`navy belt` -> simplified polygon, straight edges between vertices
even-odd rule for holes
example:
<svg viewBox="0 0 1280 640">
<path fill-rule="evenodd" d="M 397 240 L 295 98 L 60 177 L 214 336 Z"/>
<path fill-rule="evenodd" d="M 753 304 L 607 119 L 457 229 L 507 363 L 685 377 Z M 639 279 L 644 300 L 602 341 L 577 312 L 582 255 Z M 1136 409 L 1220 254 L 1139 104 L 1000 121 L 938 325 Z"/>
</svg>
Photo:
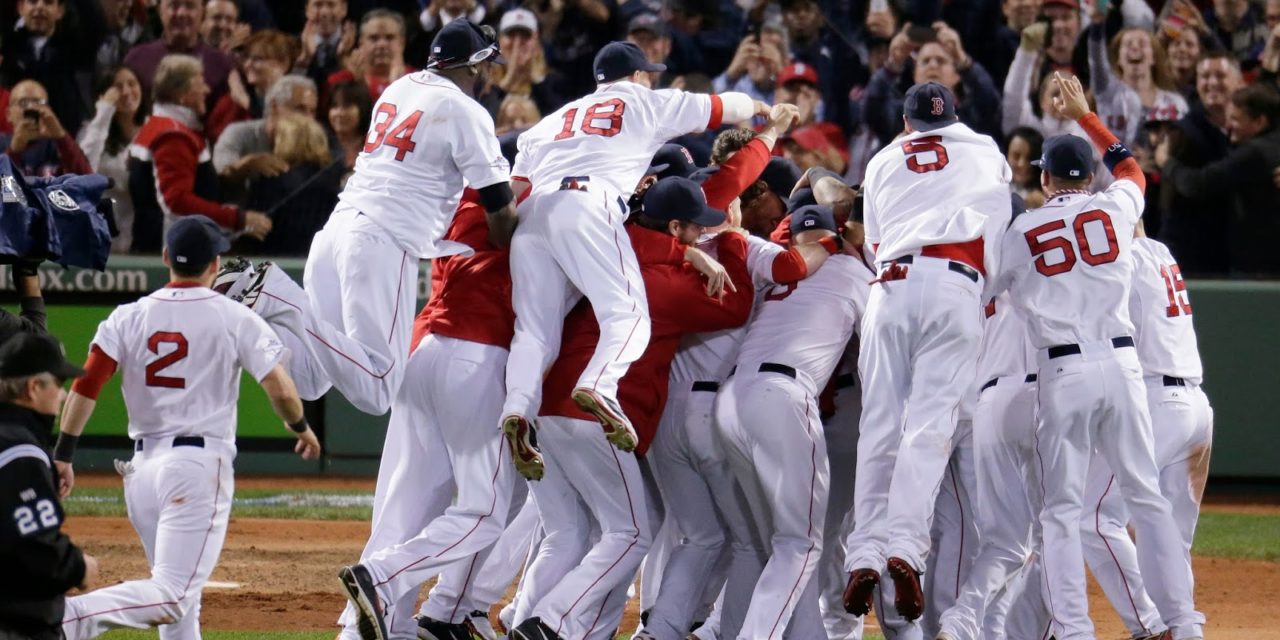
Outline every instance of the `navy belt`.
<svg viewBox="0 0 1280 640">
<path fill-rule="evenodd" d="M 953 260 L 948 260 L 948 270 L 961 274 L 976 283 L 980 282 L 980 275 L 977 270 L 970 266 L 961 262 Z M 891 261 L 898 264 L 913 264 L 914 260 L 914 255 L 907 255 Z"/>
<path fill-rule="evenodd" d="M 993 378 L 982 385 L 980 389 L 980 393 L 988 389 L 997 385 L 999 378 Z M 1037 382 L 1037 374 L 1028 374 L 1024 379 L 1025 383 Z"/>
<path fill-rule="evenodd" d="M 852 387 L 857 383 L 856 376 L 852 373 L 847 373 L 837 376 L 835 382 L 835 386 L 836 390 Z"/>
<path fill-rule="evenodd" d="M 794 379 L 797 377 L 797 372 L 795 368 L 787 365 L 766 362 L 759 365 L 758 372 L 767 372 L 776 373 L 788 376 Z"/>
<path fill-rule="evenodd" d="M 1082 351 L 1078 344 L 1067 344 L 1054 346 L 1047 349 L 1049 359 L 1072 355 L 1079 355 Z M 1133 338 L 1129 336 L 1123 336 L 1110 339 L 1112 346 L 1116 349 L 1135 346 Z"/>
<path fill-rule="evenodd" d="M 187 446 L 201 448 L 205 447 L 205 438 L 198 436 L 179 436 L 172 439 L 171 447 Z M 143 440 L 136 440 L 134 447 L 135 451 L 139 452 L 144 450 L 144 444 Z"/>
<path fill-rule="evenodd" d="M 721 383 L 713 381 L 696 381 L 692 383 L 691 390 L 694 392 L 718 392 Z"/>
<path fill-rule="evenodd" d="M 1188 386 L 1186 380 L 1183 378 L 1165 375 L 1163 378 L 1163 385 L 1167 387 L 1172 386 L 1180 386 L 1184 387 Z"/>
</svg>

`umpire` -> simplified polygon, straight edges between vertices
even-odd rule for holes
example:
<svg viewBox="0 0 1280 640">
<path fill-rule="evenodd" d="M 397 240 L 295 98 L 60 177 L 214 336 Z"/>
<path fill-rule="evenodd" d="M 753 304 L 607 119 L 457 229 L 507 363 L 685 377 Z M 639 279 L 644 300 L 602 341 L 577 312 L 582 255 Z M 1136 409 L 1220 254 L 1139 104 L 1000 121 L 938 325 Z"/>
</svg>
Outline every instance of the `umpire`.
<svg viewBox="0 0 1280 640">
<path fill-rule="evenodd" d="M 68 362 L 58 341 L 50 336 L 26 333 L 11 338 L 0 347 L 0 564 L 5 579 L 0 580 L 0 640 L 60 640 L 65 592 L 74 587 L 85 588 L 98 578 L 97 560 L 81 552 L 59 528 L 64 517 L 58 497 L 58 482 L 50 451 L 54 421 L 67 395 L 62 387 L 67 379 L 82 376 L 86 372 Z"/>
</svg>

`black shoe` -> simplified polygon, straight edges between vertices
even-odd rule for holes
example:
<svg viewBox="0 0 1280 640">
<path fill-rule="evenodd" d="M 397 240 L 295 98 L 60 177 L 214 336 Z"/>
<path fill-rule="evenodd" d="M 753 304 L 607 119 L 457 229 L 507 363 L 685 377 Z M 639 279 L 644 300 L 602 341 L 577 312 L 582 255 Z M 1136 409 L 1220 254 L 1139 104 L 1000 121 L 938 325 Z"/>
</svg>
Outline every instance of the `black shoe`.
<svg viewBox="0 0 1280 640">
<path fill-rule="evenodd" d="M 417 623 L 417 637 L 421 640 L 471 640 L 472 636 L 466 625 L 462 623 L 448 623 L 423 615 L 419 615 L 414 617 Z"/>
<path fill-rule="evenodd" d="M 516 626 L 511 632 L 510 637 L 514 640 L 565 640 L 549 627 L 542 622 L 540 618 L 535 616 L 528 619 Z"/>
<path fill-rule="evenodd" d="M 345 594 L 356 610 L 357 616 L 357 630 L 362 640 L 388 640 L 388 631 L 384 620 L 382 607 L 371 577 L 367 569 L 361 565 L 357 564 L 340 569 L 339 579 Z"/>
</svg>

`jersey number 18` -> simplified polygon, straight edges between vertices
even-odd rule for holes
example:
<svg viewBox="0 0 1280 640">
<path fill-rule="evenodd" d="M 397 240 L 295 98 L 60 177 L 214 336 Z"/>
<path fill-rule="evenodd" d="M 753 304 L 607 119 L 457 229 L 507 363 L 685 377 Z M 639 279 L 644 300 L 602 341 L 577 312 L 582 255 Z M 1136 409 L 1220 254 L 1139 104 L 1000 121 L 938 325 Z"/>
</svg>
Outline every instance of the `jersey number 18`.
<svg viewBox="0 0 1280 640">
<path fill-rule="evenodd" d="M 585 135 L 597 135 L 605 137 L 612 137 L 620 132 L 623 116 L 626 106 L 624 102 L 617 97 L 603 102 L 595 104 L 586 109 L 579 130 Z M 574 125 L 579 112 L 579 108 L 573 108 L 566 111 L 563 116 L 564 124 L 562 131 L 555 136 L 554 140 L 559 141 L 575 136 Z M 595 125 L 601 122 L 608 125 L 603 127 Z"/>
</svg>

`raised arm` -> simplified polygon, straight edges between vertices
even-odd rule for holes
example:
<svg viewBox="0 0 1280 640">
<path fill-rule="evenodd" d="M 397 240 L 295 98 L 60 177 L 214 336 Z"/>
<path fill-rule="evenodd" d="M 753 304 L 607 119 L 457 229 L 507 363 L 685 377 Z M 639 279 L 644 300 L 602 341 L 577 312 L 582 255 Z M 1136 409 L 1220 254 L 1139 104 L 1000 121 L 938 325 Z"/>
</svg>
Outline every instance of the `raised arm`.
<svg viewBox="0 0 1280 640">
<path fill-rule="evenodd" d="M 1117 181 L 1126 180 L 1133 182 L 1141 192 L 1145 192 L 1146 181 L 1140 165 L 1129 151 L 1089 108 L 1080 81 L 1074 76 L 1065 79 L 1055 71 L 1054 80 L 1061 89 L 1061 95 L 1055 99 L 1055 106 L 1065 117 L 1076 121 L 1087 133 L 1098 152 L 1102 154 L 1104 163 Z"/>
</svg>

